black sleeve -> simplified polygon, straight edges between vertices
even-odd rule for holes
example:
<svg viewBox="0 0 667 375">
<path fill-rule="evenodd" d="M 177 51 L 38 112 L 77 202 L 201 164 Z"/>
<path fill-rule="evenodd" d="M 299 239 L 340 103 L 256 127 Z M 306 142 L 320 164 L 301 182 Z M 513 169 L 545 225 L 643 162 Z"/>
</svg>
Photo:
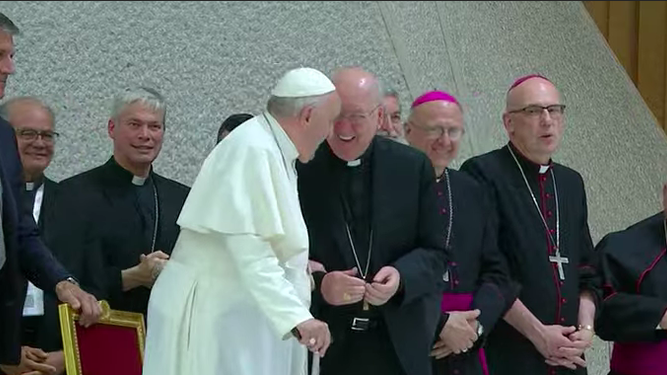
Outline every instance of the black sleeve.
<svg viewBox="0 0 667 375">
<path fill-rule="evenodd" d="M 596 323 L 596 331 L 599 337 L 607 341 L 652 341 L 660 338 L 665 339 L 667 335 L 665 331 L 656 329 L 662 318 L 667 311 L 667 302 L 659 298 L 638 294 L 636 290 L 636 283 L 639 276 L 636 272 L 626 267 L 625 262 L 621 262 L 612 257 L 609 252 L 612 247 L 617 245 L 607 235 L 597 245 L 596 250 L 602 260 L 603 271 L 605 286 L 601 312 L 598 316 Z"/>
<path fill-rule="evenodd" d="M 496 214 L 488 194 L 482 193 L 485 202 L 482 206 L 488 214 L 485 225 L 481 264 L 481 273 L 479 278 L 478 287 L 473 299 L 473 309 L 480 309 L 480 315 L 478 319 L 484 328 L 485 334 L 491 331 L 495 324 L 507 311 L 518 297 L 518 287 L 511 281 L 506 259 L 498 248 L 497 232 L 498 227 Z"/>
<path fill-rule="evenodd" d="M 581 181 L 582 186 L 583 198 L 581 205 L 583 212 L 582 221 L 580 225 L 580 229 L 581 237 L 580 241 L 581 257 L 579 261 L 579 288 L 580 292 L 587 291 L 593 295 L 596 308 L 596 316 L 600 314 L 602 298 L 602 278 L 600 270 L 600 261 L 599 254 L 594 249 L 593 243 L 590 234 L 588 223 L 588 217 L 586 193 Z"/>
<path fill-rule="evenodd" d="M 422 166 L 420 186 L 419 219 L 419 232 L 418 236 L 419 246 L 395 261 L 393 266 L 399 271 L 402 283 L 401 290 L 394 300 L 398 306 L 405 305 L 426 294 L 442 292 L 439 282 L 445 272 L 447 261 L 447 255 L 441 233 L 443 226 L 442 219 L 437 210 L 437 198 L 432 163 L 424 156 Z"/>
</svg>

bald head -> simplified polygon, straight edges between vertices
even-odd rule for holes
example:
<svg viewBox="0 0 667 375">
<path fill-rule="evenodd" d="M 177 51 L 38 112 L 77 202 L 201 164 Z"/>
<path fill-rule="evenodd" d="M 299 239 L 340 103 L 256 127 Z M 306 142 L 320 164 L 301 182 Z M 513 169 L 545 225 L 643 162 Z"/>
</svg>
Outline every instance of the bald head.
<svg viewBox="0 0 667 375">
<path fill-rule="evenodd" d="M 532 104 L 543 105 L 553 104 L 554 101 L 560 103 L 560 95 L 557 89 L 550 81 L 543 77 L 538 76 L 534 76 L 520 82 L 514 86 L 507 92 L 506 99 L 506 111 L 510 111 L 520 109 Z M 539 103 L 535 101 L 548 100 L 550 104 Z"/>
<path fill-rule="evenodd" d="M 379 81 L 376 76 L 358 67 L 351 67 L 337 70 L 333 75 L 332 80 L 338 92 L 343 92 L 354 96 L 361 97 L 375 103 L 379 104 L 382 98 Z"/>
<path fill-rule="evenodd" d="M 384 109 L 382 105 L 382 96 L 378 79 L 372 74 L 358 67 L 338 69 L 332 76 L 332 80 L 341 99 L 341 113 L 334 125 L 334 129 L 328 140 L 329 145 L 336 156 L 343 160 L 349 161 L 357 159 L 366 151 L 384 120 Z"/>
</svg>

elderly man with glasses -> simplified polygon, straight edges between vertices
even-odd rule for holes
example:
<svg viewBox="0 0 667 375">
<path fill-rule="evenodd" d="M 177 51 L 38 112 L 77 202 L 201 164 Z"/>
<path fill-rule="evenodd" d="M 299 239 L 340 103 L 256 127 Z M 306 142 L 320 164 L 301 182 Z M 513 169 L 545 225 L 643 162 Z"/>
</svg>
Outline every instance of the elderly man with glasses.
<svg viewBox="0 0 667 375">
<path fill-rule="evenodd" d="M 470 159 L 462 165 L 461 170 L 469 173 L 481 182 L 493 199 L 494 209 L 488 213 L 498 216 L 498 246 L 507 259 L 512 279 L 520 285 L 521 291 L 509 311 L 490 334 L 485 348 L 491 371 L 497 375 L 521 374 L 542 375 L 586 374 L 584 352 L 591 344 L 594 333 L 594 320 L 601 293 L 601 282 L 587 220 L 587 204 L 583 178 L 575 170 L 554 162 L 552 158 L 560 144 L 564 129 L 564 109 L 559 92 L 551 81 L 540 75 L 530 75 L 518 79 L 507 92 L 503 122 L 510 142 L 504 147 Z"/>
<path fill-rule="evenodd" d="M 360 68 L 344 68 L 335 72 L 332 80 L 341 99 L 342 109 L 326 142 L 318 150 L 312 162 L 300 165 L 298 182 L 302 209 L 309 236 L 310 259 L 322 264 L 327 271 L 314 271 L 316 317 L 326 322 L 331 330 L 332 344 L 320 364 L 320 374 L 373 375 L 430 375 L 432 371 L 429 356 L 439 318 L 438 312 L 444 284 L 441 276 L 445 273 L 446 255 L 442 233 L 443 219 L 438 214 L 432 164 L 424 154 L 408 146 L 377 135 L 378 126 L 384 119 L 381 94 L 376 77 Z"/>
<path fill-rule="evenodd" d="M 467 174 L 448 168 L 449 163 L 456 157 L 464 130 L 463 112 L 460 104 L 454 96 L 442 91 L 430 91 L 420 96 L 413 102 L 406 126 L 406 138 L 410 144 L 428 155 L 434 167 L 439 212 L 447 223 L 440 231 L 449 253 L 448 269 L 443 277 L 446 286 L 441 305 L 441 322 L 436 333 L 438 337 L 431 354 L 434 359 L 434 374 L 483 375 L 486 367 L 485 356 L 482 347 L 484 340 L 495 324 L 504 314 L 515 298 L 506 263 L 497 247 L 496 224 L 489 213 L 490 209 L 481 186 Z"/>
</svg>

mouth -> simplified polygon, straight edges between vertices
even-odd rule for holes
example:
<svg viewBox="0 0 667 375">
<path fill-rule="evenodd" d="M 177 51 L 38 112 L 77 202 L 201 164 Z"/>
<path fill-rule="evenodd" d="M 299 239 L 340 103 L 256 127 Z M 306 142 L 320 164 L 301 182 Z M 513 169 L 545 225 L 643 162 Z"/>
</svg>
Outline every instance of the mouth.
<svg viewBox="0 0 667 375">
<path fill-rule="evenodd" d="M 143 152 L 149 152 L 153 150 L 153 147 L 147 146 L 134 146 L 132 147 L 138 151 Z"/>
<path fill-rule="evenodd" d="M 354 135 L 348 136 L 346 136 L 338 135 L 338 137 L 341 141 L 346 142 L 350 142 L 356 138 Z"/>
<path fill-rule="evenodd" d="M 554 137 L 552 134 L 547 134 L 545 135 L 541 135 L 540 138 L 543 139 L 550 139 Z"/>
</svg>

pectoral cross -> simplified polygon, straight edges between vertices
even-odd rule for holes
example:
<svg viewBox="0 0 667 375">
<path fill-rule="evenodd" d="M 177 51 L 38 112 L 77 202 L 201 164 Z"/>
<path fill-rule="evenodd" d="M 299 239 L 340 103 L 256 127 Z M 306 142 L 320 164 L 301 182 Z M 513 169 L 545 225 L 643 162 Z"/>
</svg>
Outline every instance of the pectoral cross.
<svg viewBox="0 0 667 375">
<path fill-rule="evenodd" d="M 567 257 L 561 257 L 559 250 L 557 250 L 555 256 L 549 256 L 549 261 L 553 263 L 557 263 L 558 265 L 558 271 L 560 280 L 564 280 L 565 278 L 563 267 L 563 263 L 564 264 L 570 263 Z"/>
</svg>

